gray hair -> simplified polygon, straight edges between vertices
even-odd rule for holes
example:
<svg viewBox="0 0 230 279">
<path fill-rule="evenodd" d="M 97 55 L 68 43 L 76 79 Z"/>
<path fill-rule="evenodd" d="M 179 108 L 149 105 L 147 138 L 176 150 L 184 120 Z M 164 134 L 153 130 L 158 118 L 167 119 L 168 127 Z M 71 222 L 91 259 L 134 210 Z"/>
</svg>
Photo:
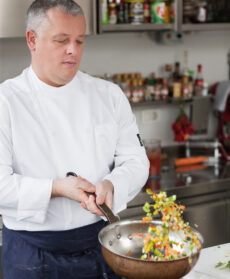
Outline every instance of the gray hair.
<svg viewBox="0 0 230 279">
<path fill-rule="evenodd" d="M 46 12 L 50 9 L 53 8 L 57 8 L 64 12 L 69 14 L 73 16 L 83 15 L 84 17 L 84 13 L 82 9 L 77 3 L 72 0 L 35 0 L 30 6 L 27 12 L 26 21 L 26 30 L 32 30 L 36 32 L 38 32 L 39 31 L 42 24 L 47 18 Z"/>
</svg>

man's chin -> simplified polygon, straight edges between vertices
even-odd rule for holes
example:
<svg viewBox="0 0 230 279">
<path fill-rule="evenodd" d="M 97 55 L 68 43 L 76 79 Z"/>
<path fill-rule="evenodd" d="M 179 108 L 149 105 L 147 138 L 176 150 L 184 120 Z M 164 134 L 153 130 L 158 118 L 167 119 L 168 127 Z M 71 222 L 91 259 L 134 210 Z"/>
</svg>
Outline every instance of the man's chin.
<svg viewBox="0 0 230 279">
<path fill-rule="evenodd" d="M 60 84 L 65 85 L 70 82 L 71 82 L 74 77 L 76 74 L 75 72 L 74 74 L 70 75 L 64 75 L 60 77 Z"/>
</svg>

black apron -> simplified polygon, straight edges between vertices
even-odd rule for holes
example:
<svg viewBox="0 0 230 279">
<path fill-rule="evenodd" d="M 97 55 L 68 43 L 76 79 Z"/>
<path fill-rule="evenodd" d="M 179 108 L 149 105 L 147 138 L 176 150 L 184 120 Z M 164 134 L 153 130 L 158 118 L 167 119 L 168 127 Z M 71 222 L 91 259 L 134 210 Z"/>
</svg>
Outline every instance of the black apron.
<svg viewBox="0 0 230 279">
<path fill-rule="evenodd" d="M 10 230 L 3 226 L 3 237 L 2 256 L 3 276 L 4 279 L 120 279 L 121 277 L 115 274 L 106 264 L 102 256 L 100 244 L 98 240 L 98 233 L 106 224 L 103 220 L 94 224 L 71 230 L 65 231 L 44 231 L 40 232 L 18 231 Z"/>
</svg>

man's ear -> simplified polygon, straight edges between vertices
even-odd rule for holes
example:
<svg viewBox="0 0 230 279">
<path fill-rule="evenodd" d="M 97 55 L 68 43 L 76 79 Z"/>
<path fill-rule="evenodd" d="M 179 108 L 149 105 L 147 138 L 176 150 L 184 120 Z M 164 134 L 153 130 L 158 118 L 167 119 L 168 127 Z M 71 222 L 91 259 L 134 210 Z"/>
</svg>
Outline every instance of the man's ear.
<svg viewBox="0 0 230 279">
<path fill-rule="evenodd" d="M 29 48 L 31 51 L 35 51 L 36 50 L 36 46 L 37 34 L 32 30 L 28 30 L 26 33 L 27 44 Z"/>
</svg>

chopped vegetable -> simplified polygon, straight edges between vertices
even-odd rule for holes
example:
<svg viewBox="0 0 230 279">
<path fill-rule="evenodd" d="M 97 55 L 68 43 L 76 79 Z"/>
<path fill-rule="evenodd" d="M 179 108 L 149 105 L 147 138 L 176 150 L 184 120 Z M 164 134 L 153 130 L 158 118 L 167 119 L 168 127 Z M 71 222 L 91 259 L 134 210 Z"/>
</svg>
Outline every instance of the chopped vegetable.
<svg viewBox="0 0 230 279">
<path fill-rule="evenodd" d="M 126 255 L 126 256 L 130 256 L 132 252 L 131 249 Z"/>
<path fill-rule="evenodd" d="M 132 236 L 136 236 L 139 237 L 144 238 L 144 235 L 136 233 L 133 233 Z"/>
<path fill-rule="evenodd" d="M 217 263 L 218 264 L 214 267 L 218 268 L 223 269 L 230 269 L 230 261 L 229 261 L 226 263 L 221 262 Z"/>
<path fill-rule="evenodd" d="M 184 222 L 182 218 L 182 214 L 186 206 L 175 204 L 176 195 L 168 197 L 165 192 L 161 192 L 158 194 L 154 193 L 153 194 L 149 188 L 147 192 L 149 194 L 155 203 L 153 205 L 146 202 L 143 208 L 146 213 L 147 217 L 143 217 L 143 223 L 149 223 L 147 232 L 144 236 L 144 243 L 143 252 L 141 258 L 142 259 L 152 260 L 156 261 L 171 260 L 178 259 L 183 257 L 187 257 L 186 251 L 178 251 L 176 247 L 183 249 L 185 243 L 189 243 L 190 250 L 192 254 L 201 248 L 200 242 L 198 238 L 198 234 L 192 231 L 190 227 L 188 222 Z M 179 243 L 173 240 L 170 240 L 169 235 L 170 230 L 176 233 L 181 237 L 182 243 Z M 154 226 L 154 225 L 150 223 L 154 216 L 160 214 L 161 214 L 162 224 Z M 181 236 L 181 232 L 183 232 L 183 237 Z"/>
</svg>

